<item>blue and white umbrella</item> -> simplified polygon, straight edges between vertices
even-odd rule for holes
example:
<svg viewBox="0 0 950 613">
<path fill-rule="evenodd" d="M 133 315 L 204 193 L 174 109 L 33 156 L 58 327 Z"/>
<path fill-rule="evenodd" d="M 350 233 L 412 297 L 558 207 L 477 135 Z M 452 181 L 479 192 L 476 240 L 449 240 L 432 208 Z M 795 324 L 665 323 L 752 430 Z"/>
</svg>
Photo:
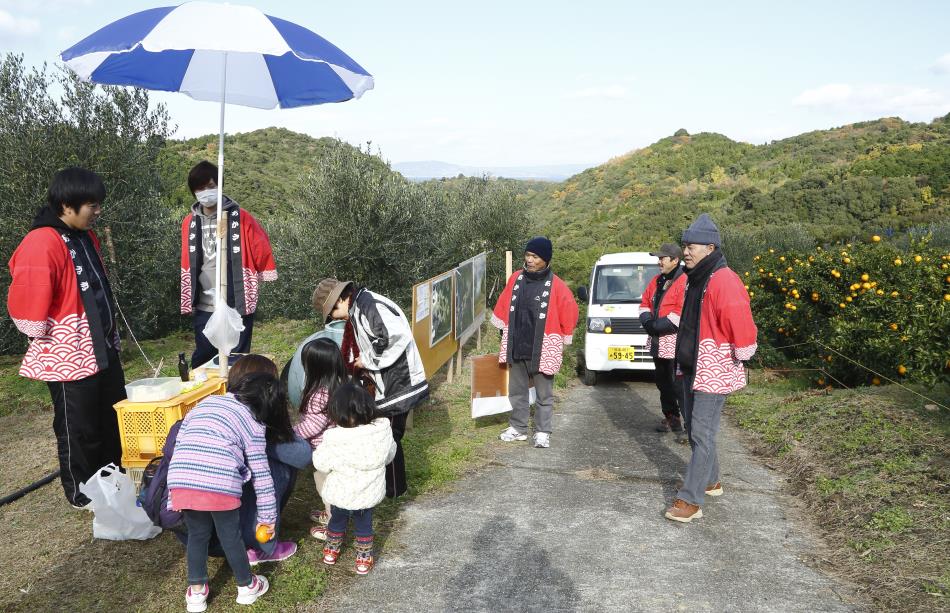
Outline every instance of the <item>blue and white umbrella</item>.
<svg viewBox="0 0 950 613">
<path fill-rule="evenodd" d="M 374 86 L 373 77 L 340 49 L 312 31 L 288 21 L 267 15 L 252 7 L 196 1 L 177 6 L 154 8 L 127 16 L 104 27 L 63 52 L 60 59 L 81 78 L 100 84 L 134 86 L 152 90 L 180 92 L 198 100 L 215 101 L 267 109 L 278 106 L 285 108 L 344 101 L 359 97 Z M 227 64 L 225 92 L 220 87 L 225 56 Z"/>
<path fill-rule="evenodd" d="M 373 88 L 374 80 L 368 72 L 333 44 L 306 28 L 246 6 L 194 1 L 177 6 L 161 7 L 135 13 L 107 25 L 61 53 L 61 60 L 83 80 L 106 85 L 127 85 L 153 90 L 181 92 L 197 100 L 220 102 L 218 173 L 217 289 L 215 313 L 204 332 L 219 350 L 221 375 L 226 372 L 228 355 L 243 327 L 237 312 L 226 304 L 226 258 L 222 258 L 222 206 L 224 159 L 224 120 L 226 103 L 266 109 L 289 108 L 350 100 Z"/>
</svg>

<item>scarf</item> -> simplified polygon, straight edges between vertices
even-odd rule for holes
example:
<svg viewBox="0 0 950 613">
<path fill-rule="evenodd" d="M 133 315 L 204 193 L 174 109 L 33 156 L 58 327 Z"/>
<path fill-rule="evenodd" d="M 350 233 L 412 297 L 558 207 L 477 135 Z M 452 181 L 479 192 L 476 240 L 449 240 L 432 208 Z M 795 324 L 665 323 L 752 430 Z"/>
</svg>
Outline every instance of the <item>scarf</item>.
<svg viewBox="0 0 950 613">
<path fill-rule="evenodd" d="M 358 345 L 355 336 L 355 330 L 349 318 L 345 324 L 343 337 L 341 343 L 341 352 L 343 356 L 344 364 L 347 371 L 351 376 L 354 375 L 354 364 L 355 360 L 360 354 Z"/>
<path fill-rule="evenodd" d="M 538 372 L 540 362 L 548 309 L 552 296 L 553 272 L 549 266 L 542 270 L 534 272 L 522 271 L 520 280 L 512 287 L 511 302 L 514 306 L 520 295 L 522 300 L 533 300 L 536 296 L 539 302 L 537 316 L 533 328 L 529 330 L 526 321 L 521 321 L 520 314 L 527 314 L 527 311 L 515 312 L 509 319 L 508 339 L 506 360 L 509 364 L 513 363 L 516 345 L 523 334 L 530 343 L 532 348 L 529 371 L 533 373 Z M 533 281 L 530 285 L 525 280 Z"/>
<path fill-rule="evenodd" d="M 694 373 L 698 347 L 701 311 L 702 303 L 709 280 L 713 272 L 727 266 L 723 253 L 717 249 L 707 256 L 691 269 L 686 269 L 687 285 L 677 338 L 676 353 L 676 361 L 683 369 Z"/>
</svg>

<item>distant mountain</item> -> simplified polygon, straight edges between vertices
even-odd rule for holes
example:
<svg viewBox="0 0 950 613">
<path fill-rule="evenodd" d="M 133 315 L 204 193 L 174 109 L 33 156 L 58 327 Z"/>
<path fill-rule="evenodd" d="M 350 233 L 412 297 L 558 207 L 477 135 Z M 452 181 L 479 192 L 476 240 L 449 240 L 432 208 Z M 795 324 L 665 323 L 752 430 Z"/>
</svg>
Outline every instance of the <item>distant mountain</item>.
<svg viewBox="0 0 950 613">
<path fill-rule="evenodd" d="M 564 180 L 587 168 L 586 164 L 573 164 L 530 166 L 464 166 L 438 161 L 395 162 L 391 168 L 411 180 L 423 180 L 455 177 L 459 175 L 476 177 L 487 176 L 517 179 L 527 179 L 556 182 Z"/>
</svg>

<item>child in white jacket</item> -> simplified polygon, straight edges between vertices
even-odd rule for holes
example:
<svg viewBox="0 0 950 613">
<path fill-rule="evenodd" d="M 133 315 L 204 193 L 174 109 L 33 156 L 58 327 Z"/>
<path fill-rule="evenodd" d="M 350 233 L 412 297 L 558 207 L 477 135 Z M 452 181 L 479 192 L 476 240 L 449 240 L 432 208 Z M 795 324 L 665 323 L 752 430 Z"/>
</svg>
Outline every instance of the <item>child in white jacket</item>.
<svg viewBox="0 0 950 613">
<path fill-rule="evenodd" d="M 325 503 L 332 506 L 322 561 L 329 565 L 335 564 L 339 555 L 349 517 L 354 519 L 356 559 L 356 574 L 367 575 L 374 565 L 373 546 L 372 510 L 385 496 L 385 467 L 394 457 L 396 449 L 389 420 L 384 418 L 374 419 L 376 408 L 373 397 L 359 385 L 349 383 L 340 387 L 334 392 L 328 407 L 330 417 L 337 427 L 325 431 L 322 444 L 313 452 L 313 463 L 316 470 L 325 474 L 320 494 Z"/>
</svg>

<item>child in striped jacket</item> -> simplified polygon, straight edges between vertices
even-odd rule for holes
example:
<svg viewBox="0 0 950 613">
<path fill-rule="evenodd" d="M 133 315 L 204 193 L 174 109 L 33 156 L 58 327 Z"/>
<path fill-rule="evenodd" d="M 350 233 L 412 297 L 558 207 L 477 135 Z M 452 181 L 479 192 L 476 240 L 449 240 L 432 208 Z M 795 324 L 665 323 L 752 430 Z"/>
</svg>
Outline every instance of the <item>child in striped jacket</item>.
<svg viewBox="0 0 950 613">
<path fill-rule="evenodd" d="M 301 361 L 305 374 L 305 381 L 300 408 L 301 415 L 300 420 L 294 427 L 295 432 L 310 443 L 312 450 L 316 450 L 322 442 L 324 433 L 335 425 L 328 414 L 327 406 L 334 391 L 348 379 L 340 348 L 334 341 L 328 338 L 320 338 L 304 345 L 301 354 Z M 317 525 L 311 526 L 310 535 L 320 540 L 326 540 L 326 527 L 329 522 L 329 505 L 324 505 L 325 509 L 315 509 L 311 511 L 310 518 Z M 322 487 L 322 480 L 319 473 L 313 473 L 318 496 Z"/>
<path fill-rule="evenodd" d="M 194 613 L 204 611 L 209 592 L 207 567 L 208 547 L 212 534 L 216 533 L 238 586 L 237 604 L 252 604 L 268 590 L 268 582 L 263 576 L 251 574 L 248 556 L 241 535 L 239 512 L 242 489 L 245 482 L 252 481 L 257 499 L 257 523 L 272 534 L 277 517 L 277 504 L 265 449 L 266 443 L 286 441 L 294 438 L 288 415 L 286 391 L 275 376 L 258 372 L 243 376 L 225 395 L 208 397 L 199 403 L 185 418 L 178 434 L 175 451 L 168 469 L 169 507 L 183 512 L 188 531 L 187 558 L 189 587 L 186 593 L 187 610 Z"/>
</svg>

